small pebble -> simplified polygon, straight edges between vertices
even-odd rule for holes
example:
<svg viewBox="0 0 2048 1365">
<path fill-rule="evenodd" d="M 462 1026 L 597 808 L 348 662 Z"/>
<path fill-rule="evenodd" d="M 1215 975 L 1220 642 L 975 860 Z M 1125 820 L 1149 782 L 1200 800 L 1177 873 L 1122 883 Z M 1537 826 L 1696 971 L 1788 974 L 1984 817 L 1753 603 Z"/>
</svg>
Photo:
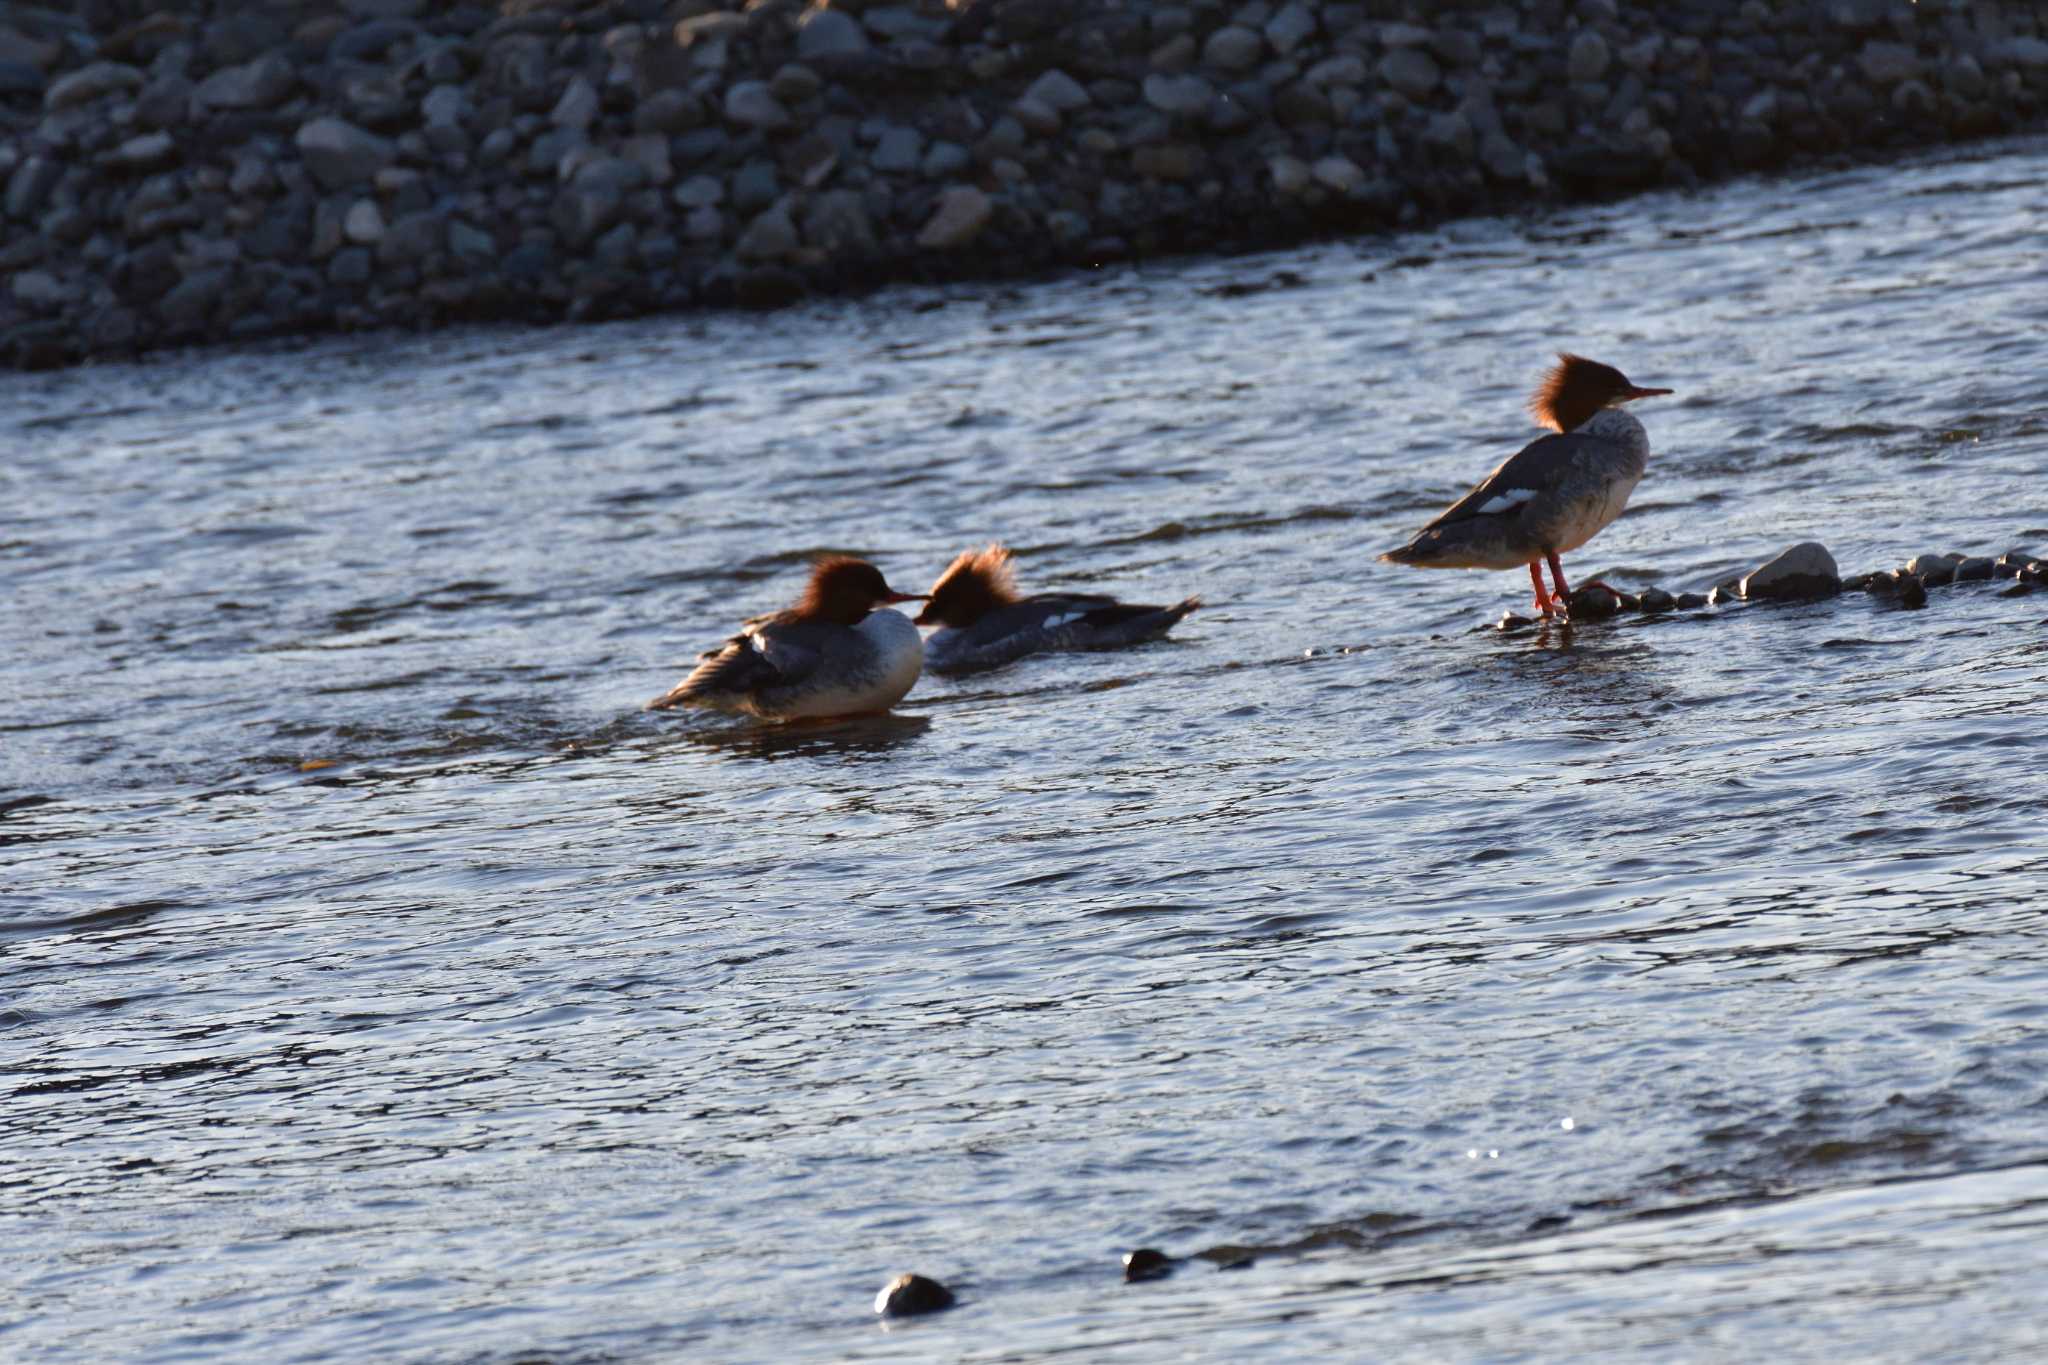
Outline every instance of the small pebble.
<svg viewBox="0 0 2048 1365">
<path fill-rule="evenodd" d="M 907 1272 L 894 1278 L 877 1294 L 873 1310 L 882 1316 L 901 1317 L 930 1313 L 951 1307 L 955 1303 L 954 1295 L 943 1285 L 922 1275 Z"/>
<path fill-rule="evenodd" d="M 1124 1280 L 1128 1283 L 1134 1283 L 1164 1278 L 1172 1273 L 1174 1266 L 1173 1258 L 1154 1248 L 1140 1248 L 1127 1253 L 1122 1258 Z"/>
</svg>

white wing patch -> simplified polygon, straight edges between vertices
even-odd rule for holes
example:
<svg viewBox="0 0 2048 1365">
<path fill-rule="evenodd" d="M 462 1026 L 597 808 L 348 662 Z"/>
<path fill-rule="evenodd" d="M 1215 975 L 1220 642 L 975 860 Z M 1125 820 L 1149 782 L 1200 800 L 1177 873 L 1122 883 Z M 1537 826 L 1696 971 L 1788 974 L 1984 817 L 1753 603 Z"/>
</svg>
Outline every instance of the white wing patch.
<svg viewBox="0 0 2048 1365">
<path fill-rule="evenodd" d="M 1482 515 L 1494 515 L 1506 513 L 1534 498 L 1538 494 L 1532 489 L 1510 489 L 1490 499 L 1476 510 Z"/>
<path fill-rule="evenodd" d="M 1042 629 L 1050 631 L 1080 620 L 1087 614 L 1083 611 L 1074 611 L 1049 617 L 1042 623 Z"/>
</svg>

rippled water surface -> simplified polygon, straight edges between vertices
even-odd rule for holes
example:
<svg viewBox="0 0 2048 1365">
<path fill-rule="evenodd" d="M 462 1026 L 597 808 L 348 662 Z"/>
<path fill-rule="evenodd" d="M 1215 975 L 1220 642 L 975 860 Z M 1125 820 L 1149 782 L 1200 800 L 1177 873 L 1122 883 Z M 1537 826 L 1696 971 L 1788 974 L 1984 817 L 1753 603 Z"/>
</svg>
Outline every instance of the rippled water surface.
<svg viewBox="0 0 2048 1365">
<path fill-rule="evenodd" d="M 1530 435 L 1519 402 L 1553 347 L 1580 349 L 1680 396 L 1641 407 L 1656 450 L 1631 510 L 1567 566 L 1621 583 L 1700 590 L 1808 537 L 1859 571 L 1926 550 L 2048 549 L 2046 150 L 2035 144 L 1240 260 L 1112 270 L 1023 288 L 905 291 L 767 316 L 352 340 L 0 380 L 10 438 L 0 501 L 0 1189 L 5 1189 L 0 1354 L 36 1360 L 1246 1359 L 1651 1356 L 2012 1358 L 2048 1337 L 2048 596 L 1963 584 L 1916 612 L 1864 597 L 1501 634 L 1482 627 L 1528 594 L 1522 574 L 1417 573 L 1372 561 Z M 890 719 L 790 731 L 637 710 L 742 616 L 783 604 L 816 549 L 861 551 L 911 588 L 987 537 L 1010 540 L 1027 583 L 1210 602 L 1164 643 L 922 683 Z M 885 1332 L 866 1305 L 898 1269 L 944 1278 L 961 1308 Z M 1143 1244 L 1191 1258 L 1165 1283 L 1122 1286 L 1116 1256 Z"/>
</svg>

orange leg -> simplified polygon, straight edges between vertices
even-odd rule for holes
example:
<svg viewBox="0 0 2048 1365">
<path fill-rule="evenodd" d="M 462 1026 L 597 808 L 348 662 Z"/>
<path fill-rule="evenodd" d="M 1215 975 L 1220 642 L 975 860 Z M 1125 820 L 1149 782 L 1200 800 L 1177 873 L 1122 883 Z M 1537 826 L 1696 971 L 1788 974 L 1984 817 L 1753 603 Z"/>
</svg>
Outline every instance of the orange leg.
<svg viewBox="0 0 2048 1365">
<path fill-rule="evenodd" d="M 1560 614 L 1559 605 L 1547 593 L 1539 564 L 1532 560 L 1528 565 L 1534 589 L 1535 608 L 1541 616 L 1549 617 Z"/>
</svg>

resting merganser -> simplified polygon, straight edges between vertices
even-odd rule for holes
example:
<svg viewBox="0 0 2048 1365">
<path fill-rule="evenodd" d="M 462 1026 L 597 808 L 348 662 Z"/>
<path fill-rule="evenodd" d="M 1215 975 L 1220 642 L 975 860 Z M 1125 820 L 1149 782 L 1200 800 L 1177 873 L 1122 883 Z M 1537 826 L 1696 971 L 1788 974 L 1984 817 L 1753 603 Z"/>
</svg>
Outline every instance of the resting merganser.
<svg viewBox="0 0 2048 1365">
<path fill-rule="evenodd" d="M 960 553 L 935 584 L 915 624 L 940 626 L 926 641 L 927 658 L 934 673 L 996 666 L 1035 652 L 1122 646 L 1156 639 L 1202 604 L 1193 596 L 1171 606 L 1123 604 L 1108 596 L 1054 592 L 1020 598 L 1015 587 L 1011 551 L 998 543 Z"/>
<path fill-rule="evenodd" d="M 1378 556 L 1384 561 L 1418 567 L 1504 569 L 1527 565 L 1534 588 L 1536 609 L 1545 616 L 1561 614 L 1571 594 L 1560 569 L 1559 554 L 1578 548 L 1619 516 L 1645 469 L 1650 445 L 1643 425 L 1619 406 L 1640 398 L 1668 395 L 1672 390 L 1636 386 L 1613 367 L 1563 352 L 1528 402 L 1532 417 L 1558 434 L 1540 438 L 1513 455 L 1403 546 Z M 1547 560 L 1556 594 L 1547 594 L 1539 565 Z"/>
<path fill-rule="evenodd" d="M 923 648 L 919 632 L 906 616 L 883 606 L 923 598 L 893 591 L 873 564 L 848 556 L 826 556 L 814 563 L 804 595 L 790 608 L 750 620 L 720 648 L 702 653 L 697 667 L 672 690 L 647 704 L 647 710 L 697 707 L 776 720 L 835 717 L 887 710 L 910 690 L 922 670 Z"/>
</svg>

